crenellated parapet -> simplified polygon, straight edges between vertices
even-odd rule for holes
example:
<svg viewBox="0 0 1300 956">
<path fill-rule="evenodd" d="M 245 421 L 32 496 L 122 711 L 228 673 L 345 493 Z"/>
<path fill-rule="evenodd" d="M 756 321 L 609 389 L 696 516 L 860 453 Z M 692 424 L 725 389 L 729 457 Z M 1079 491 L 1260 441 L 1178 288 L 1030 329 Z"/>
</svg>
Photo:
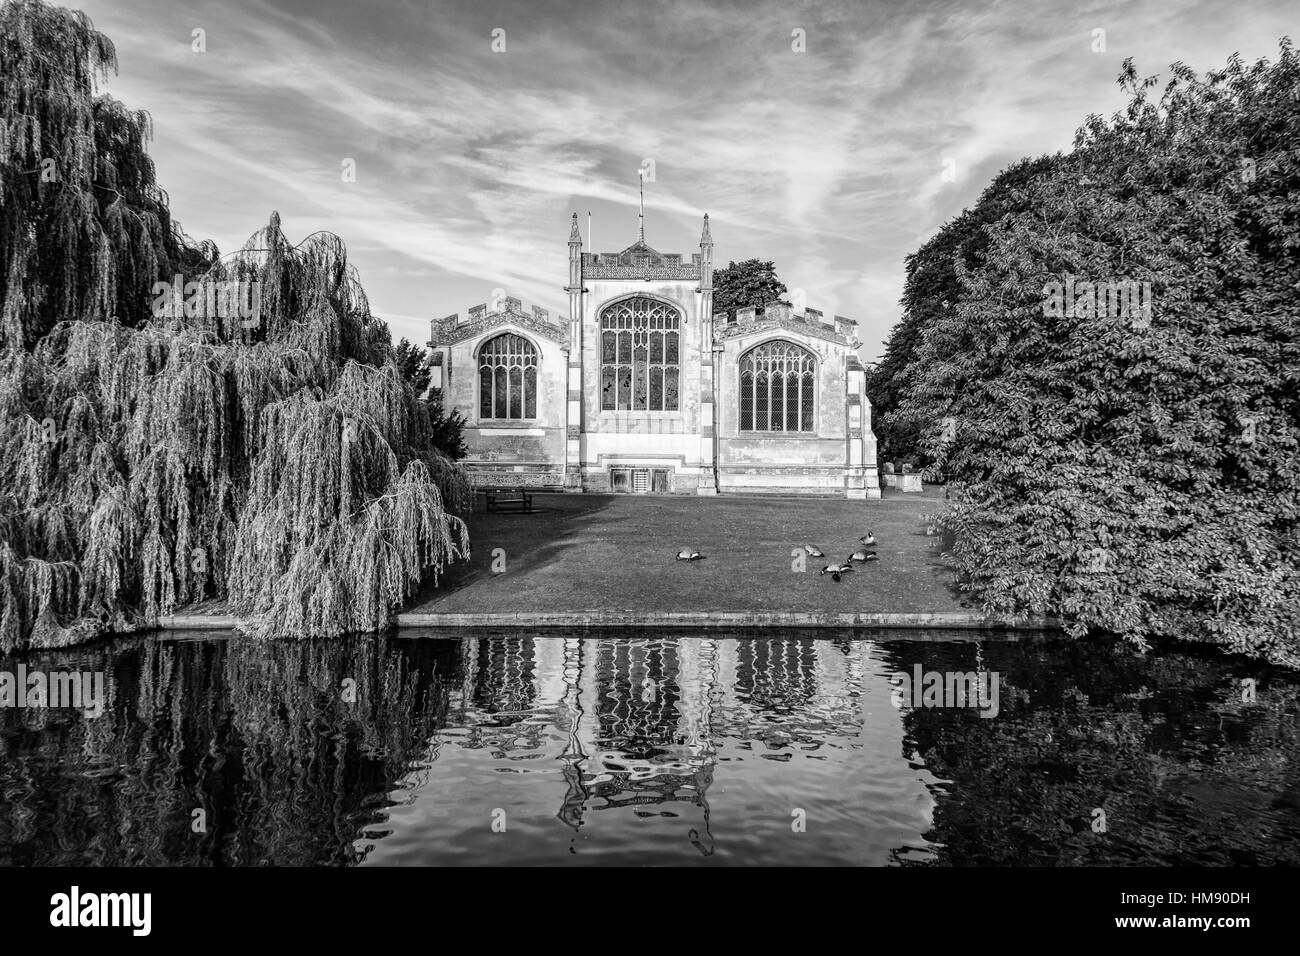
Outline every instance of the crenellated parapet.
<svg viewBox="0 0 1300 956">
<path fill-rule="evenodd" d="M 756 307 L 748 307 L 735 310 L 734 314 L 714 313 L 714 340 L 718 342 L 769 330 L 781 330 L 793 332 L 844 345 L 855 350 L 860 344 L 856 337 L 856 321 L 839 315 L 827 319 L 820 310 L 808 308 L 801 315 L 788 305 L 777 302 L 766 305 L 764 314 L 758 316 Z"/>
<path fill-rule="evenodd" d="M 636 278 L 697 281 L 701 278 L 702 258 L 701 253 L 693 253 L 685 262 L 682 253 L 661 253 L 649 246 L 643 241 L 639 240 L 631 246 L 621 252 L 587 253 L 582 254 L 582 273 L 584 278 L 599 279 L 621 279 Z"/>
<path fill-rule="evenodd" d="M 502 326 L 514 326 L 539 337 L 555 342 L 564 348 L 568 348 L 569 332 L 567 320 L 558 315 L 552 315 L 549 310 L 535 306 L 526 312 L 520 299 L 513 297 L 503 297 L 498 308 L 490 310 L 488 304 L 479 304 L 468 309 L 464 318 L 459 313 L 431 321 L 430 347 L 436 348 L 454 345 L 462 341 L 482 335 Z"/>
</svg>

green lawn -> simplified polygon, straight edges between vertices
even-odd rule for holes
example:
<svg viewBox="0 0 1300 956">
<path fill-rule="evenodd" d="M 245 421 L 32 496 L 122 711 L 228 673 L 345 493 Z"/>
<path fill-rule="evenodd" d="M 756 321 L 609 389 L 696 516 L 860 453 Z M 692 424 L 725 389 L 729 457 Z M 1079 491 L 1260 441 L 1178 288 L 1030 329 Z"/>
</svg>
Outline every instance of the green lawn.
<svg viewBox="0 0 1300 956">
<path fill-rule="evenodd" d="M 664 496 L 535 494 L 533 514 L 476 513 L 469 519 L 472 559 L 451 569 L 436 588 L 427 585 L 405 609 L 415 613 L 462 613 L 615 610 L 636 612 L 683 611 L 947 612 L 973 609 L 951 584 L 951 576 L 939 560 L 940 538 L 928 535 L 920 515 L 944 508 L 942 488 L 930 488 L 921 494 L 903 494 L 887 488 L 881 501 L 729 496 L 707 498 Z M 879 561 L 864 565 L 838 583 L 816 572 L 831 559 L 845 560 L 869 528 L 876 536 Z M 792 570 L 792 550 L 810 543 L 825 552 L 827 558 L 808 558 L 804 574 Z M 673 560 L 680 549 L 700 550 L 707 558 L 693 563 Z M 491 572 L 495 548 L 504 552 L 505 573 Z"/>
</svg>

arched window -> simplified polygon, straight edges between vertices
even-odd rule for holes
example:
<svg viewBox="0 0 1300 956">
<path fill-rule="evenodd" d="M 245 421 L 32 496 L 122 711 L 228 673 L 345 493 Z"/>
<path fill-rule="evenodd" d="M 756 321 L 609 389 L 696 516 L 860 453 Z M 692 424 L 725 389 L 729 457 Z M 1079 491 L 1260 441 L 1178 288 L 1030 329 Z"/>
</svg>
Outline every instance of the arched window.
<svg viewBox="0 0 1300 956">
<path fill-rule="evenodd" d="M 614 303 L 601 311 L 601 410 L 675 411 L 679 409 L 679 336 L 680 314 L 672 305 L 646 297 L 634 297 Z"/>
<path fill-rule="evenodd" d="M 530 419 L 536 417 L 537 393 L 537 350 L 531 342 L 517 334 L 505 333 L 492 338 L 482 346 L 479 356 L 480 419 Z"/>
<path fill-rule="evenodd" d="M 810 432 L 814 430 L 815 389 L 816 385 L 815 359 L 810 352 L 790 342 L 770 341 L 758 346 L 741 356 L 739 383 L 740 431 L 765 431 Z"/>
</svg>

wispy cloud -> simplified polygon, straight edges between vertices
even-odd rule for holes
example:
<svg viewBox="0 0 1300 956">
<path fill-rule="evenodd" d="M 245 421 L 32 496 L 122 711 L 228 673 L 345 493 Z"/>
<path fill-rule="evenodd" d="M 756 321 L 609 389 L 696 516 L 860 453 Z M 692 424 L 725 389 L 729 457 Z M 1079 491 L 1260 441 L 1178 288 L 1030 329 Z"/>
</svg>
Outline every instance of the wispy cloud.
<svg viewBox="0 0 1300 956">
<path fill-rule="evenodd" d="M 1289 25 L 1287 2 L 1138 4 L 1124 2 L 1011 4 L 818 2 L 607 4 L 344 2 L 152 0 L 124 4 L 88 0 L 84 9 L 117 43 L 121 68 L 109 91 L 155 116 L 158 175 L 190 234 L 235 247 L 277 208 L 293 236 L 327 228 L 345 238 L 375 309 L 399 334 L 423 342 L 428 319 L 468 308 L 498 287 L 555 310 L 563 304 L 569 214 L 593 211 L 598 249 L 620 249 L 634 239 L 637 169 L 645 157 L 655 161 L 655 182 L 647 184 L 647 238 L 663 251 L 693 251 L 703 211 L 711 214 L 719 259 L 771 258 L 789 286 L 804 289 L 809 305 L 856 317 L 869 359 L 897 317 L 904 256 L 977 195 L 994 172 L 1018 158 L 1067 148 L 1084 115 L 1121 107 L 1114 79 L 1125 55 L 1153 73 L 1180 59 L 1202 70 L 1220 65 L 1234 50 L 1249 58 L 1272 54 Z M 191 30 L 206 30 L 206 53 L 191 52 Z M 343 160 L 356 161 L 356 182 L 342 181 Z M 806 53 L 791 50 L 795 29 L 805 31 Z M 504 30 L 505 52 L 492 52 L 495 29 Z M 1106 50 L 1094 50 L 1095 29 L 1106 30 Z M 945 159 L 955 163 L 955 182 L 943 178 Z"/>
</svg>

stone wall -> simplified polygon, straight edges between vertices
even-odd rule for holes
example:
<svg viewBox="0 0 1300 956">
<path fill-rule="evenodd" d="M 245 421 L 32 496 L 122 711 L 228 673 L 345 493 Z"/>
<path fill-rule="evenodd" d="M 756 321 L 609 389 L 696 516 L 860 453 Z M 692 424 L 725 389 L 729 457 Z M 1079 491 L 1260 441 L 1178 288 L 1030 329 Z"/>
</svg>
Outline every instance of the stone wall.
<svg viewBox="0 0 1300 956">
<path fill-rule="evenodd" d="M 687 279 L 657 281 L 640 278 L 588 278 L 584 283 L 584 311 L 582 329 L 582 361 L 583 365 L 581 459 L 583 490 L 608 491 L 611 467 L 653 467 L 670 469 L 672 492 L 696 494 L 700 479 L 700 405 L 701 393 L 700 362 L 708 360 L 709 352 L 702 341 L 698 281 Z M 679 342 L 679 403 L 677 411 L 613 411 L 601 409 L 600 313 L 607 307 L 631 296 L 644 296 L 669 303 L 680 311 Z"/>
<path fill-rule="evenodd" d="M 719 391 L 719 482 L 722 493 L 775 493 L 879 497 L 879 485 L 874 483 L 875 448 L 870 429 L 870 407 L 865 396 L 865 375 L 856 357 L 852 321 L 838 316 L 828 321 L 817 310 L 809 309 L 801 316 L 787 306 L 773 304 L 760 317 L 752 307 L 717 319 Z M 816 383 L 814 429 L 810 432 L 745 432 L 741 430 L 740 363 L 743 355 L 758 346 L 771 341 L 789 341 L 813 354 L 816 365 Z"/>
<path fill-rule="evenodd" d="M 526 311 L 518 299 L 505 296 L 493 310 L 487 305 L 474 306 L 464 317 L 453 315 L 433 322 L 430 344 L 436 364 L 440 362 L 445 403 L 460 409 L 468 421 L 464 432 L 469 454 L 463 463 L 476 486 L 562 487 L 563 481 L 565 421 L 565 369 L 568 351 L 568 330 L 562 318 L 536 306 Z M 538 352 L 536 415 L 532 418 L 497 420 L 480 417 L 478 363 L 479 351 L 485 343 L 501 333 L 515 333 L 530 342 Z"/>
</svg>

